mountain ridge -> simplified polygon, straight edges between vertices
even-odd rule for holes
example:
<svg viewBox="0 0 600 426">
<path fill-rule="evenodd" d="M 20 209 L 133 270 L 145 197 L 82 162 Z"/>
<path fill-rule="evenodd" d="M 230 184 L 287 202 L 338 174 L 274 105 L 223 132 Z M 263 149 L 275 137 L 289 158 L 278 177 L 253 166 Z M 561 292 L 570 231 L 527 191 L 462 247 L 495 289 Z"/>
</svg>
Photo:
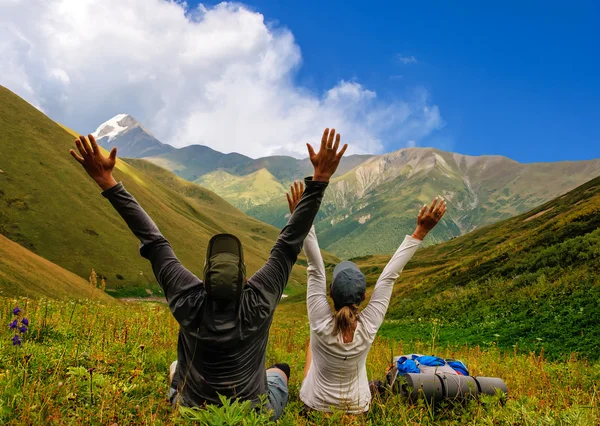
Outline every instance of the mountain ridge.
<svg viewBox="0 0 600 426">
<path fill-rule="evenodd" d="M 100 125 L 92 135 L 96 138 L 99 145 L 109 150 L 116 146 L 120 156 L 132 156 L 139 155 L 148 156 L 168 153 L 176 148 L 157 140 L 142 124 L 129 114 L 118 114 Z"/>
<path fill-rule="evenodd" d="M 393 235 L 398 232 L 409 233 L 413 225 L 411 212 L 437 195 L 445 196 L 450 207 L 449 220 L 446 229 L 438 229 L 431 239 L 432 243 L 440 242 L 466 233 L 477 228 L 521 213 L 572 189 L 594 176 L 600 175 L 600 159 L 546 163 L 520 163 L 502 155 L 487 155 L 475 156 L 443 151 L 435 148 L 415 147 L 378 155 L 348 156 L 343 158 L 337 173 L 331 182 L 315 224 L 321 235 L 323 248 L 345 258 L 373 253 L 390 253 L 394 250 Z M 288 212 L 281 200 L 290 183 L 313 172 L 309 160 L 282 156 L 272 156 L 253 159 L 236 153 L 224 154 L 211 148 L 200 145 L 193 145 L 162 154 L 144 158 L 172 171 L 185 179 L 205 185 L 251 216 L 277 227 L 285 226 Z"/>
</svg>

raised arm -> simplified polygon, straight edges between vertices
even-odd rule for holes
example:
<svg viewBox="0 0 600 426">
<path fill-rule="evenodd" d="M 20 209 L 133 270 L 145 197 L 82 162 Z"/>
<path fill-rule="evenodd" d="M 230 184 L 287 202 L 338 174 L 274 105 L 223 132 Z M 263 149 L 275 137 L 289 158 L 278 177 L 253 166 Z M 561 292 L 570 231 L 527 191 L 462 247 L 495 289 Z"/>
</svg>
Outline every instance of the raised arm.
<svg viewBox="0 0 600 426">
<path fill-rule="evenodd" d="M 331 310 L 327 302 L 326 289 L 326 276 L 325 269 L 314 226 L 312 226 L 304 242 L 303 248 L 308 262 L 307 271 L 307 306 L 309 321 L 312 329 L 317 329 L 324 320 L 331 318 Z M 295 208 L 299 201 L 304 189 L 303 185 L 299 182 L 295 182 L 291 189 L 291 193 L 286 194 L 288 201 L 290 213 L 294 212 Z"/>
<path fill-rule="evenodd" d="M 384 269 L 378 280 L 368 305 L 360 314 L 361 319 L 370 334 L 374 336 L 383 322 L 386 312 L 388 308 L 394 284 L 405 266 L 417 250 L 421 242 L 431 229 L 435 227 L 446 211 L 446 202 L 442 199 L 438 205 L 438 198 L 436 197 L 430 207 L 424 205 L 417 218 L 417 227 L 412 236 L 406 236 L 403 242 Z"/>
<path fill-rule="evenodd" d="M 339 152 L 340 136 L 335 134 L 335 129 L 325 129 L 322 137 L 320 150 L 317 154 L 309 143 L 307 145 L 310 159 L 314 168 L 313 178 L 305 178 L 306 188 L 287 224 L 281 232 L 273 248 L 266 264 L 252 277 L 248 280 L 248 284 L 274 310 L 280 299 L 294 265 L 320 206 L 325 190 L 331 177 L 336 170 L 347 147 L 345 144 Z"/>
<path fill-rule="evenodd" d="M 117 183 L 111 174 L 116 162 L 116 147 L 111 151 L 108 157 L 103 155 L 93 136 L 89 135 L 89 144 L 85 137 L 81 136 L 75 142 L 80 155 L 71 150 L 71 154 L 104 191 L 102 195 L 106 197 L 125 221 L 133 233 L 140 241 L 140 254 L 151 262 L 153 270 L 158 282 L 163 290 L 173 315 L 184 328 L 190 325 L 197 319 L 205 297 L 205 291 L 201 281 L 181 264 L 175 255 L 169 243 L 160 232 L 156 225 L 135 199 L 124 187 L 121 183 Z"/>
</svg>

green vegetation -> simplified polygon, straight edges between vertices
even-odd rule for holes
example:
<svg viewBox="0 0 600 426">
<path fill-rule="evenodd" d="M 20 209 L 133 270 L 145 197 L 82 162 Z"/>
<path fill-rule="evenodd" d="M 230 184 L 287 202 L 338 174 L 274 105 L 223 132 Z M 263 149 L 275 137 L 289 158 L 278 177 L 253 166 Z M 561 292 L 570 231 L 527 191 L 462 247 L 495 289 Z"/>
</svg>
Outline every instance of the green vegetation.
<svg viewBox="0 0 600 426">
<path fill-rule="evenodd" d="M 179 149 L 174 149 L 167 153 L 145 158 L 158 166 L 168 169 L 179 176 L 189 181 L 193 181 L 206 174 L 218 169 L 227 169 L 252 162 L 253 160 L 243 155 L 236 153 L 224 154 L 202 145 L 192 145 Z M 138 152 L 139 155 L 134 155 L 133 152 L 128 155 L 140 158 L 145 156 L 143 152 Z"/>
<path fill-rule="evenodd" d="M 478 230 L 447 242 L 420 250 L 405 269 L 395 290 L 388 316 L 390 320 L 382 328 L 383 335 L 408 340 L 421 337 L 425 334 L 439 333 L 440 342 L 490 345 L 526 352 L 543 353 L 552 359 L 566 358 L 572 351 L 591 359 L 600 359 L 600 349 L 597 337 L 600 333 L 600 259 L 600 178 L 596 178 L 563 196 L 522 215 Z M 366 256 L 356 260 L 367 274 L 370 283 L 374 282 L 389 257 Z"/>
<path fill-rule="evenodd" d="M 68 153 L 73 144 L 73 137 L 69 130 L 58 125 L 33 107 L 6 89 L 0 87 L 0 157 L 10 160 L 2 163 L 0 177 L 0 233 L 29 250 L 81 277 L 87 279 L 92 269 L 105 279 L 112 296 L 146 296 L 160 293 L 148 261 L 139 256 L 139 243 L 113 208 L 100 194 L 100 190 Z M 229 204 L 212 192 L 176 178 L 171 173 L 155 167 L 150 169 L 157 179 L 119 159 L 115 175 L 116 179 L 122 182 L 148 212 L 170 241 L 181 261 L 196 274 L 201 275 L 207 242 L 214 233 L 229 232 L 238 236 L 243 244 L 249 274 L 263 265 L 278 234 L 278 230 L 246 215 Z M 304 268 L 297 267 L 291 279 L 290 290 L 305 283 Z"/>
<path fill-rule="evenodd" d="M 51 297 L 57 299 L 87 298 L 93 297 L 106 303 L 116 303 L 111 297 L 90 285 L 88 281 L 56 265 L 13 242 L 0 234 L 0 295 L 22 295 L 30 297 Z"/>
<path fill-rule="evenodd" d="M 195 183 L 214 191 L 219 191 L 220 196 L 238 208 L 245 210 L 255 205 L 260 205 L 272 200 L 286 206 L 285 197 L 286 188 L 266 169 L 261 169 L 244 176 L 238 176 L 227 172 L 223 170 L 218 170 L 204 175 L 195 181 Z"/>
<path fill-rule="evenodd" d="M 7 324 L 13 317 L 11 310 L 18 304 L 31 324 L 21 347 L 12 347 L 8 327 L 0 331 L 0 423 L 16 425 L 103 424 L 131 425 L 136 424 L 190 424 L 186 419 L 190 414 L 171 410 L 166 399 L 168 391 L 168 366 L 176 357 L 177 324 L 165 305 L 152 303 L 125 303 L 109 307 L 96 301 L 65 302 L 0 298 L 0 323 Z M 455 406 L 445 405 L 434 411 L 422 404 L 411 405 L 396 396 L 374 399 L 370 413 L 364 416 L 312 413 L 306 418 L 301 414 L 302 405 L 298 398 L 309 330 L 304 307 L 286 303 L 278 308 L 271 331 L 266 363 L 287 362 L 292 366 L 289 404 L 278 424 L 285 425 L 362 425 L 366 424 L 423 425 L 590 425 L 599 423 L 598 399 L 599 365 L 571 358 L 563 362 L 552 362 L 538 355 L 499 350 L 496 346 L 482 347 L 453 346 L 433 349 L 437 355 L 462 359 L 469 367 L 472 374 L 503 377 L 511 393 L 504 406 L 494 397 Z M 370 353 L 367 364 L 369 378 L 382 378 L 393 354 L 430 351 L 432 342 L 428 335 L 420 341 L 406 342 L 377 339 Z M 226 409 L 214 409 L 204 413 L 205 420 L 231 419 L 233 424 L 258 424 L 251 421 L 266 418 L 251 412 L 245 417 L 243 404 L 233 404 Z"/>
</svg>

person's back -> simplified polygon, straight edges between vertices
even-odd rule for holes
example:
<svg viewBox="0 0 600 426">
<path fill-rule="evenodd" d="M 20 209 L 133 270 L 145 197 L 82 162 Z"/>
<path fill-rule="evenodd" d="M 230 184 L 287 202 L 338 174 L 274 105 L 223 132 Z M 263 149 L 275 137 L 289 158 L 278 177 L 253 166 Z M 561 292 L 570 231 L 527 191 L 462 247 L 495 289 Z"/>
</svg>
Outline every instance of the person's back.
<svg viewBox="0 0 600 426">
<path fill-rule="evenodd" d="M 366 368 L 366 360 L 372 344 L 374 336 L 370 334 L 359 319 L 351 342 L 344 342 L 341 334 L 334 334 L 334 319 L 331 315 L 329 320 L 322 323 L 318 329 L 311 329 L 310 343 L 312 352 L 312 362 L 301 388 L 300 398 L 312 408 L 322 411 L 328 411 L 332 406 L 344 410 L 349 413 L 363 413 L 371 398 L 369 390 Z"/>
<path fill-rule="evenodd" d="M 221 404 L 217 394 L 258 403 L 261 395 L 268 395 L 268 408 L 274 408 L 274 418 L 280 415 L 287 401 L 287 383 L 290 367 L 265 369 L 265 356 L 269 330 L 275 309 L 280 299 L 305 238 L 317 213 L 330 177 L 335 172 L 347 145 L 338 152 L 340 135 L 326 128 L 317 154 L 308 143 L 309 156 L 314 168 L 314 176 L 306 179 L 307 188 L 295 212 L 281 232 L 265 265 L 246 282 L 245 267 L 241 243 L 234 235 L 222 234 L 214 236 L 209 243 L 204 272 L 204 282 L 180 264 L 169 243 L 152 220 L 122 184 L 115 181 L 111 174 L 116 162 L 116 148 L 106 157 L 102 154 L 93 136 L 89 135 L 90 143 L 82 136 L 75 142 L 81 156 L 71 150 L 71 154 L 103 190 L 102 195 L 108 199 L 140 242 L 140 254 L 151 262 L 156 279 L 163 290 L 171 311 L 180 326 L 177 351 L 179 360 L 171 366 L 172 380 L 170 397 L 172 401 L 187 406 L 201 406 L 205 404 Z"/>
<path fill-rule="evenodd" d="M 335 267 L 330 293 L 334 303 L 335 312 L 331 310 L 327 298 L 325 270 L 314 227 L 310 231 L 304 243 L 304 249 L 308 263 L 307 308 L 311 331 L 304 378 L 300 392 L 300 397 L 307 407 L 321 411 L 330 411 L 334 408 L 355 414 L 367 411 L 370 405 L 371 397 L 366 369 L 366 359 L 376 335 L 384 319 L 390 300 L 393 286 L 401 271 L 416 251 L 425 235 L 434 227 L 444 214 L 446 208 L 444 200 L 436 208 L 437 198 L 428 210 L 426 205 L 422 208 L 417 220 L 418 226 L 413 236 L 407 236 L 379 277 L 368 305 L 360 314 L 357 306 L 364 300 L 366 293 L 366 280 L 359 268 L 352 262 L 345 261 Z"/>
<path fill-rule="evenodd" d="M 240 316 L 229 331 L 217 331 L 205 325 L 207 321 L 203 321 L 196 330 L 188 330 L 181 328 L 179 334 L 178 367 L 171 385 L 174 388 L 179 389 L 179 402 L 183 405 L 196 405 L 200 402 L 219 404 L 218 393 L 225 396 L 251 400 L 255 403 L 259 403 L 259 396 L 267 393 L 267 381 L 265 373 L 265 354 L 272 317 L 272 312 L 260 322 L 251 322 L 247 321 L 251 313 L 247 310 L 240 310 Z"/>
<path fill-rule="evenodd" d="M 265 357 L 270 327 L 272 322 L 275 307 L 282 294 L 271 295 L 260 288 L 266 277 L 260 277 L 265 273 L 260 271 L 249 279 L 243 291 L 238 312 L 234 321 L 230 321 L 226 315 L 222 321 L 209 307 L 205 308 L 204 315 L 197 328 L 181 328 L 179 333 L 178 354 L 178 367 L 171 386 L 179 390 L 179 402 L 184 405 L 196 405 L 200 402 L 219 404 L 218 394 L 249 400 L 259 403 L 259 396 L 267 393 L 267 381 L 265 373 Z"/>
</svg>

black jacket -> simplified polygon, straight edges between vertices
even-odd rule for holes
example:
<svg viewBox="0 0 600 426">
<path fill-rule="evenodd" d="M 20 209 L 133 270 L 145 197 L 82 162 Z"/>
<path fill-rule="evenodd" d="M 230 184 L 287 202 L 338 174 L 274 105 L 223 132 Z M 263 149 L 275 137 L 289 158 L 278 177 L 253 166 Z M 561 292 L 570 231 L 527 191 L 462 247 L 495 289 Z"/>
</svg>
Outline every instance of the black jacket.
<svg viewBox="0 0 600 426">
<path fill-rule="evenodd" d="M 102 193 L 108 199 L 140 241 L 140 254 L 151 262 L 155 276 L 163 290 L 172 313 L 180 325 L 178 341 L 178 364 L 172 386 L 178 388 L 180 404 L 187 406 L 199 406 L 205 403 L 220 404 L 217 394 L 259 402 L 259 396 L 267 393 L 265 358 L 268 335 L 274 312 L 321 203 L 327 183 L 314 181 L 305 178 L 306 189 L 287 225 L 282 230 L 265 265 L 248 279 L 237 311 L 221 312 L 208 298 L 202 281 L 185 268 L 178 260 L 169 244 L 152 220 L 120 183 Z"/>
</svg>

